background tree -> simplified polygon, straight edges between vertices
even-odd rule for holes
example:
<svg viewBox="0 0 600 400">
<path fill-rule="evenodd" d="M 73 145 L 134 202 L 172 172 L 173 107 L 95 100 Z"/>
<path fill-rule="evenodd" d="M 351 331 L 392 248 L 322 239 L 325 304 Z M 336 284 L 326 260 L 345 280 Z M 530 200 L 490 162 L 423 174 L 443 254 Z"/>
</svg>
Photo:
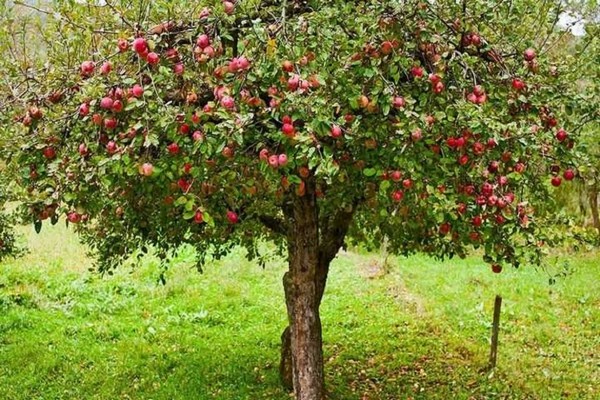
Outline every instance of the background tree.
<svg viewBox="0 0 600 400">
<path fill-rule="evenodd" d="M 564 9 L 560 19 L 566 29 L 559 32 L 554 41 L 548 45 L 548 50 L 554 57 L 564 59 L 564 81 L 570 83 L 564 90 L 566 116 L 571 119 L 575 130 L 581 132 L 578 147 L 583 157 L 580 161 L 579 170 L 581 178 L 576 186 L 577 190 L 562 189 L 558 200 L 570 215 L 577 216 L 581 224 L 585 225 L 589 219 L 596 230 L 600 233 L 600 219 L 598 212 L 599 178 L 600 162 L 599 154 L 600 142 L 598 121 L 600 116 L 598 100 L 599 96 L 598 82 L 600 77 L 600 70 L 598 62 L 600 60 L 599 45 L 600 37 L 599 32 L 600 10 L 596 1 L 569 1 L 564 4 Z"/>
<path fill-rule="evenodd" d="M 14 123 L 3 127 L 5 148 L 21 189 L 24 217 L 34 218 L 36 227 L 63 214 L 97 255 L 99 271 L 110 271 L 137 250 L 152 244 L 162 258 L 185 242 L 197 247 L 199 268 L 210 257 L 222 257 L 234 246 L 244 246 L 251 258 L 261 257 L 258 244 L 268 239 L 289 259 L 289 270 L 283 278 L 289 325 L 283 335 L 282 370 L 298 399 L 321 399 L 324 394 L 322 339 L 319 311 L 331 262 L 346 241 L 378 246 L 387 237 L 389 251 L 402 255 L 422 251 L 440 257 L 464 256 L 471 248 L 481 248 L 495 273 L 504 266 L 539 262 L 545 247 L 553 243 L 541 229 L 552 213 L 551 190 L 578 175 L 571 154 L 574 145 L 573 120 L 565 117 L 564 61 L 547 51 L 557 38 L 556 21 L 562 10 L 561 2 L 510 1 L 429 2 L 411 1 L 200 1 L 141 1 L 59 2 L 37 7 L 18 2 L 5 15 L 31 10 L 43 19 L 44 29 L 20 28 L 33 47 L 44 51 L 43 62 L 16 52 L 6 29 L 1 40 L 12 56 L 2 64 L 10 89 L 6 103 Z"/>
</svg>

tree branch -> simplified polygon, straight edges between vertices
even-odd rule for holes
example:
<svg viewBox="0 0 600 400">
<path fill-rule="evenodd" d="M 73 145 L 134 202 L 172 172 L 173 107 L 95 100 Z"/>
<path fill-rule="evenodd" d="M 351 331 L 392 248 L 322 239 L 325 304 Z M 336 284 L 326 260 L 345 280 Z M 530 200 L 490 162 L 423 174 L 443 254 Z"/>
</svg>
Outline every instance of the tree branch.
<svg viewBox="0 0 600 400">
<path fill-rule="evenodd" d="M 324 229 L 321 234 L 321 238 L 319 246 L 319 259 L 321 267 L 328 267 L 329 263 L 333 260 L 344 243 L 346 235 L 350 226 L 355 212 L 359 204 L 359 200 L 355 200 L 350 207 L 338 211 L 331 222 Z"/>
<path fill-rule="evenodd" d="M 269 216 L 265 215 L 259 215 L 257 218 L 265 227 L 269 229 L 274 233 L 282 235 L 287 235 L 288 227 L 286 223 L 282 220 L 276 217 Z"/>
</svg>

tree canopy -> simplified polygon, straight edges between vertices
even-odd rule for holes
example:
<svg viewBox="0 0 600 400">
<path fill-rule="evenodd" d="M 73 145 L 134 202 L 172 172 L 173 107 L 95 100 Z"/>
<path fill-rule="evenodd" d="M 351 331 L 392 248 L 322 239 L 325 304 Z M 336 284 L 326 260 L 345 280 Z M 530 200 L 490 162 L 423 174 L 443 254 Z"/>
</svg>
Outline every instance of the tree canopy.
<svg viewBox="0 0 600 400">
<path fill-rule="evenodd" d="M 204 254 L 209 247 L 220 254 L 232 244 L 244 244 L 254 255 L 256 238 L 276 238 L 286 224 L 281 211 L 290 196 L 304 195 L 307 177 L 313 177 L 323 228 L 355 213 L 350 236 L 376 245 L 388 236 L 392 250 L 400 252 L 425 251 L 442 256 L 465 253 L 467 245 L 483 246 L 490 261 L 517 264 L 524 248 L 531 249 L 543 238 L 536 224 L 543 218 L 550 187 L 576 171 L 568 155 L 573 144 L 570 121 L 562 117 L 564 97 L 561 60 L 537 58 L 535 37 L 522 19 L 534 18 L 541 28 L 556 15 L 553 8 L 544 9 L 527 2 L 507 3 L 473 2 L 464 9 L 462 4 L 411 2 L 267 2 L 213 3 L 141 2 L 130 8 L 109 1 L 102 5 L 55 2 L 57 14 L 44 15 L 44 31 L 34 32 L 47 56 L 45 65 L 23 65 L 12 73 L 27 79 L 28 90 L 18 99 L 16 132 L 10 144 L 20 169 L 20 183 L 28 189 L 29 209 L 38 221 L 63 213 L 73 223 L 83 222 L 82 231 L 107 265 L 145 242 L 167 249 L 189 241 Z M 543 13 L 539 16 L 526 16 L 532 7 Z"/>
</svg>

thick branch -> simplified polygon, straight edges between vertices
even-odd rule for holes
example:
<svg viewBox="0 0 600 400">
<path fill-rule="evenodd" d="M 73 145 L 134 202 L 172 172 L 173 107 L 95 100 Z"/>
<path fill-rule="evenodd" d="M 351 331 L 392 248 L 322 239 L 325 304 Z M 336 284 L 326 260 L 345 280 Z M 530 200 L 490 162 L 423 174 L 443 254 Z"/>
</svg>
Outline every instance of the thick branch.
<svg viewBox="0 0 600 400">
<path fill-rule="evenodd" d="M 270 216 L 265 215 L 261 215 L 257 217 L 260 222 L 274 233 L 283 235 L 287 235 L 288 231 L 288 227 L 286 223 L 282 220 L 278 218 Z"/>
<path fill-rule="evenodd" d="M 352 205 L 347 208 L 338 211 L 329 224 L 325 227 L 321 234 L 321 238 L 319 248 L 319 259 L 320 263 L 323 267 L 327 268 L 329 264 L 335 257 L 340 248 L 343 246 L 346 235 L 348 231 L 359 201 L 355 201 Z"/>
</svg>

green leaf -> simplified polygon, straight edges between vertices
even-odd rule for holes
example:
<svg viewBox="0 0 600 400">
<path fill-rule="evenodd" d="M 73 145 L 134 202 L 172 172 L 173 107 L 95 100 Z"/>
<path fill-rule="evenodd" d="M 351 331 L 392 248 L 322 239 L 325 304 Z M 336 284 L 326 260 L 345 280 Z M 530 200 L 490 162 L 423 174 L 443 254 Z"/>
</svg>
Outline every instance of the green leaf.
<svg viewBox="0 0 600 400">
<path fill-rule="evenodd" d="M 366 168 L 363 170 L 363 174 L 367 177 L 372 177 L 376 175 L 377 174 L 377 170 L 373 168 Z"/>
<path fill-rule="evenodd" d="M 196 211 L 194 210 L 185 210 L 183 214 L 183 219 L 188 220 L 192 219 L 195 215 Z M 206 219 L 205 215 L 204 218 Z"/>
<path fill-rule="evenodd" d="M 205 223 L 212 228 L 216 227 L 215 226 L 215 223 L 213 218 L 212 217 L 208 212 L 204 211 L 203 214 L 203 218 Z"/>
<path fill-rule="evenodd" d="M 37 234 L 38 232 L 38 235 L 41 231 L 42 227 L 42 221 L 40 220 L 35 220 L 34 223 L 34 228 Z"/>
<path fill-rule="evenodd" d="M 380 184 L 380 192 L 384 193 L 385 192 L 391 187 L 391 182 L 388 180 L 382 180 Z"/>
</svg>

